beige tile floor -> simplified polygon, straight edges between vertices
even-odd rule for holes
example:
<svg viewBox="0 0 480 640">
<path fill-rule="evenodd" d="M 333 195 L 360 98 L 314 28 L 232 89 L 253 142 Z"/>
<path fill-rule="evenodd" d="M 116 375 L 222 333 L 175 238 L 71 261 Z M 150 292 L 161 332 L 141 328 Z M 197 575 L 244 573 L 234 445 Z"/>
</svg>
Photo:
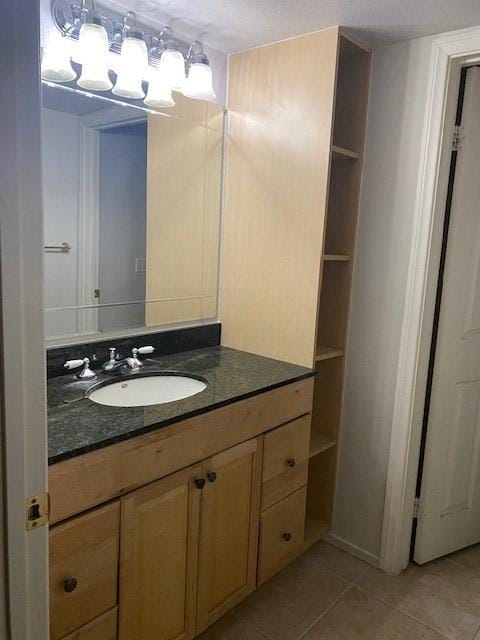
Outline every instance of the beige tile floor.
<svg viewBox="0 0 480 640">
<path fill-rule="evenodd" d="M 480 544 L 423 566 L 412 566 L 398 577 L 390 577 L 324 542 L 320 542 L 258 590 L 226 616 L 201 635 L 199 640 L 460 640 L 480 640 Z"/>
</svg>

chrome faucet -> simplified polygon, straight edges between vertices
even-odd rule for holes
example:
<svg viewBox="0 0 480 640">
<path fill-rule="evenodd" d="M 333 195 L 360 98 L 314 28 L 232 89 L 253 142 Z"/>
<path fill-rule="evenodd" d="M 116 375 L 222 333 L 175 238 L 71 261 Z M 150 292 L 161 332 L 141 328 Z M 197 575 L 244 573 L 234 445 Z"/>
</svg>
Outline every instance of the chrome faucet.
<svg viewBox="0 0 480 640">
<path fill-rule="evenodd" d="M 134 348 L 132 350 L 132 356 L 120 360 L 116 360 L 115 355 L 116 349 L 112 347 L 109 349 L 110 355 L 110 359 L 102 365 L 102 368 L 105 373 L 118 374 L 123 370 L 128 369 L 132 371 L 138 371 L 143 364 L 142 360 L 139 360 L 138 355 L 144 355 L 153 353 L 155 349 L 153 346 L 144 346 L 146 347 Z"/>
</svg>

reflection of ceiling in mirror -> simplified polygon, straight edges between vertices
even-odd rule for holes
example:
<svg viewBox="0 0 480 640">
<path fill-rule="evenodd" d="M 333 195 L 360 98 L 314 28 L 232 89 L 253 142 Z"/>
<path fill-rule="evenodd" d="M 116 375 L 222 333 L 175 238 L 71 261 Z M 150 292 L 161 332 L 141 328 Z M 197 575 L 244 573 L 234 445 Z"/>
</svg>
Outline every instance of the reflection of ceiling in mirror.
<svg viewBox="0 0 480 640">
<path fill-rule="evenodd" d="M 96 111 L 111 107 L 111 104 L 105 101 L 86 96 L 75 92 L 53 87 L 43 84 L 42 87 L 42 102 L 44 108 L 80 116 Z"/>
</svg>

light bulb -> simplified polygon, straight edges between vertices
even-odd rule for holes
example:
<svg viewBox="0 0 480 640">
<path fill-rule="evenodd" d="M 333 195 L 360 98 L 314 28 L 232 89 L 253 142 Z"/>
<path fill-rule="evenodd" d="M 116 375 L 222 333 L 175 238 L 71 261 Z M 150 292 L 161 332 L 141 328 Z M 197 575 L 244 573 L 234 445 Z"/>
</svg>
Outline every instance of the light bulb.
<svg viewBox="0 0 480 640">
<path fill-rule="evenodd" d="M 99 91 L 107 91 L 111 89 L 113 85 L 108 72 L 108 61 L 109 46 L 107 33 L 104 27 L 100 24 L 92 22 L 82 24 L 80 30 L 78 52 L 78 60 L 82 65 L 82 72 L 77 84 L 84 89 Z"/>
<path fill-rule="evenodd" d="M 44 80 L 58 83 L 69 82 L 76 78 L 76 74 L 71 64 L 70 55 L 70 47 L 66 37 L 59 34 L 55 34 L 44 51 L 41 68 L 41 76 Z"/>
<path fill-rule="evenodd" d="M 159 108 L 174 107 L 175 102 L 172 96 L 172 90 L 168 85 L 163 75 L 159 69 L 151 69 L 147 95 L 144 101 L 145 105 L 154 108 Z"/>
<path fill-rule="evenodd" d="M 116 83 L 113 89 L 114 94 L 125 98 L 138 99 L 144 98 L 145 94 L 142 85 L 142 81 L 147 69 L 148 61 L 147 47 L 143 39 L 137 35 L 131 34 L 126 37 L 122 44 L 120 57 L 118 67 L 118 73 Z"/>
<path fill-rule="evenodd" d="M 194 62 L 190 66 L 186 83 L 182 92 L 184 96 L 195 99 L 214 100 L 216 97 L 213 87 L 212 71 L 208 64 L 199 62 Z"/>
<path fill-rule="evenodd" d="M 159 69 L 169 87 L 174 90 L 181 91 L 186 83 L 185 67 L 185 60 L 183 54 L 179 51 L 168 47 L 161 55 L 159 65 Z"/>
</svg>

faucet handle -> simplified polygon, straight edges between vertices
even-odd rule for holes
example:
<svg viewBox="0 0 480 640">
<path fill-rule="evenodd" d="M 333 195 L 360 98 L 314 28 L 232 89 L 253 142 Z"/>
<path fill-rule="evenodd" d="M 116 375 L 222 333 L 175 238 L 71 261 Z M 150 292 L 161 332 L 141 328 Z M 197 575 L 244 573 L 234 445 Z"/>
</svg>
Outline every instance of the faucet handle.
<svg viewBox="0 0 480 640">
<path fill-rule="evenodd" d="M 77 368 L 83 365 L 85 360 L 81 359 L 74 359 L 66 362 L 65 361 L 64 367 L 65 369 L 69 369 L 69 370 Z"/>
<path fill-rule="evenodd" d="M 145 346 L 138 348 L 132 348 L 132 359 L 135 369 L 140 367 L 144 364 L 139 360 L 138 355 L 144 355 L 153 353 L 156 349 L 152 346 Z"/>
<path fill-rule="evenodd" d="M 83 380 L 94 379 L 98 376 L 90 369 L 90 358 L 86 357 L 82 359 L 76 359 L 67 361 L 64 365 L 64 368 L 71 370 L 82 366 L 82 370 L 77 374 L 77 378 Z"/>
<path fill-rule="evenodd" d="M 154 353 L 155 349 L 153 346 L 144 346 L 137 349 L 133 349 L 132 352 L 135 351 L 135 356 L 137 353 L 143 355 Z"/>
</svg>

